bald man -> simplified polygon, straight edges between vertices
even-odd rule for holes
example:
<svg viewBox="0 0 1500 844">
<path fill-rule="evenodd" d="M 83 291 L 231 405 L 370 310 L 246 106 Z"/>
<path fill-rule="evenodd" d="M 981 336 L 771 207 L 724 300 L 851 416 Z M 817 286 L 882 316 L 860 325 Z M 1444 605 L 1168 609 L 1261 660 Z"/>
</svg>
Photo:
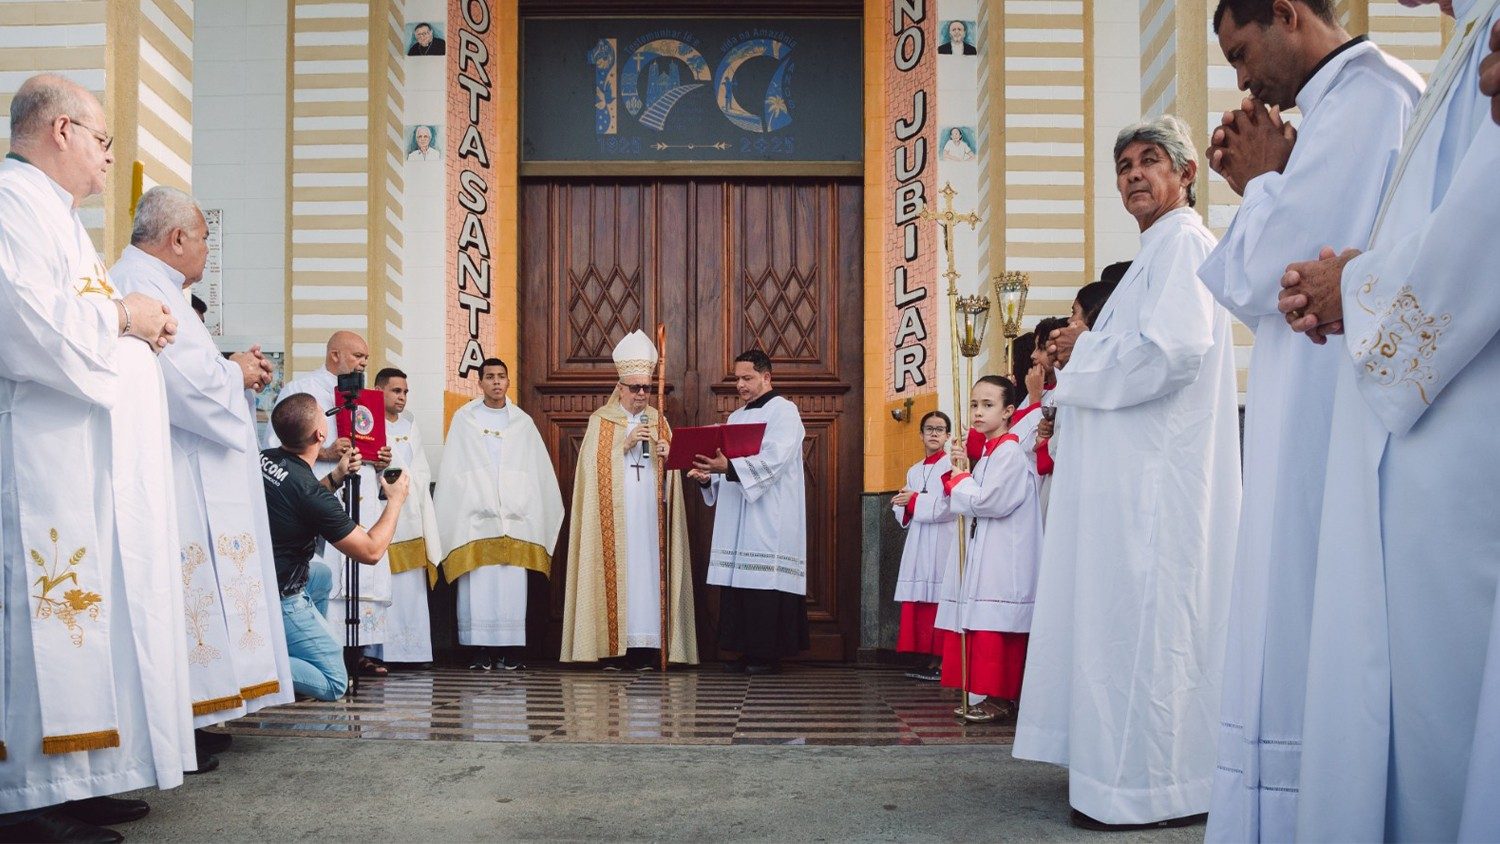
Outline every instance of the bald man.
<svg viewBox="0 0 1500 844">
<path fill-rule="evenodd" d="M 114 158 L 103 108 L 89 92 L 57 75 L 43 74 L 24 81 L 10 103 L 10 152 L 0 167 L 0 509 L 4 659 L 0 669 L 0 748 L 0 840 L 108 841 L 121 839 L 108 825 L 138 818 L 148 811 L 144 802 L 115 800 L 104 796 L 149 786 L 168 788 L 181 784 L 184 770 L 196 768 L 182 611 L 182 582 L 168 436 L 167 402 L 155 353 L 173 340 L 177 319 L 161 300 L 137 292 L 121 296 L 102 264 L 77 211 L 86 198 L 101 193 Z"/>
</svg>

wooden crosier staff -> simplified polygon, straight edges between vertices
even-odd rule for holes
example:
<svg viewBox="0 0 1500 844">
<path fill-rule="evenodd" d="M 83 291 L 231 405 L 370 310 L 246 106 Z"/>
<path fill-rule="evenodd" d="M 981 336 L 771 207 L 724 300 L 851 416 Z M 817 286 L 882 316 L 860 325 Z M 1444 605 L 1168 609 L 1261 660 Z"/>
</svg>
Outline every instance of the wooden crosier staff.
<svg viewBox="0 0 1500 844">
<path fill-rule="evenodd" d="M 943 275 L 948 281 L 947 295 L 951 314 L 954 324 L 950 333 L 951 376 L 953 384 L 954 420 L 956 440 L 962 443 L 965 438 L 961 421 L 964 417 L 964 401 L 958 366 L 960 355 L 960 344 L 958 320 L 960 315 L 957 283 L 960 273 L 955 270 L 951 230 L 961 223 L 968 223 L 973 229 L 981 219 L 975 212 L 960 214 L 953 210 L 953 199 L 957 192 L 946 182 L 940 193 L 945 200 L 945 209 L 936 213 L 924 207 L 919 216 L 924 221 L 934 222 L 941 228 L 948 269 Z M 966 634 L 961 624 L 959 628 L 961 659 L 961 676 L 960 717 L 968 718 L 968 655 Z M 966 544 L 967 530 L 964 517 L 960 515 L 957 522 L 958 532 L 958 582 L 963 583 L 966 566 Z"/>
<path fill-rule="evenodd" d="M 656 326 L 656 342 L 658 357 L 656 377 L 657 383 L 657 447 L 653 449 L 658 497 L 658 527 L 660 574 L 660 668 L 663 673 L 667 671 L 669 660 L 669 622 L 670 614 L 669 597 L 671 532 L 668 527 L 669 507 L 665 452 L 668 444 L 665 440 L 665 397 L 667 348 L 666 343 L 666 328 L 663 322 Z"/>
</svg>

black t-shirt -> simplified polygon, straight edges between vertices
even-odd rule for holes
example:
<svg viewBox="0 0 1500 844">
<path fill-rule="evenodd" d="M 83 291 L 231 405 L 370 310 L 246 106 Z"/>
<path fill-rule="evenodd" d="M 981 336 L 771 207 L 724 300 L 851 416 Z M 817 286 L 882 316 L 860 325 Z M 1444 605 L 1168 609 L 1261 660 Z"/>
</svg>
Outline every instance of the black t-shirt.
<svg viewBox="0 0 1500 844">
<path fill-rule="evenodd" d="M 307 582 L 310 561 L 315 552 L 317 537 L 332 543 L 346 538 L 356 527 L 338 498 L 318 481 L 308 464 L 299 457 L 278 447 L 261 452 L 261 464 L 278 586 L 282 597 L 297 594 Z"/>
</svg>

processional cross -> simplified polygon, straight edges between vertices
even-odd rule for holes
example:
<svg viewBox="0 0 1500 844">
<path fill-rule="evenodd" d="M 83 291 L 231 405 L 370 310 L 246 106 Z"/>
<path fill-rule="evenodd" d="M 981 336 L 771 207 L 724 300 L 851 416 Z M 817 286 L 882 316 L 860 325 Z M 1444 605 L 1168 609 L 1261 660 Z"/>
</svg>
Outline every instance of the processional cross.
<svg viewBox="0 0 1500 844">
<path fill-rule="evenodd" d="M 954 268 L 955 261 L 953 252 L 952 229 L 962 223 L 968 223 L 973 230 L 982 219 L 973 211 L 962 214 L 955 212 L 953 208 L 953 200 L 957 193 L 947 182 L 939 193 L 944 199 L 945 208 L 937 214 L 924 206 L 918 217 L 925 221 L 936 223 L 942 230 L 947 269 L 942 276 L 948 280 L 948 295 L 953 296 L 957 295 L 957 280 L 960 275 Z"/>
</svg>

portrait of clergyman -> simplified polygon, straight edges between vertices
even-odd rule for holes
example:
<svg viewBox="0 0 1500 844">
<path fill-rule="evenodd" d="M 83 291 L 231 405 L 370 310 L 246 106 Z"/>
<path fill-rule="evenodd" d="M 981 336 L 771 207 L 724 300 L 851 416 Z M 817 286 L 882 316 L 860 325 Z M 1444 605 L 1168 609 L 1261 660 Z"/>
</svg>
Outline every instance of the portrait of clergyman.
<svg viewBox="0 0 1500 844">
<path fill-rule="evenodd" d="M 408 56 L 445 56 L 446 44 L 444 37 L 445 29 L 444 23 L 422 21 L 407 25 Z"/>
<path fill-rule="evenodd" d="M 977 55 L 977 49 L 974 43 L 974 34 L 975 28 L 974 21 L 952 20 L 944 22 L 939 31 L 939 44 L 937 52 L 942 55 Z M 955 50 L 955 44 L 960 48 Z"/>
<path fill-rule="evenodd" d="M 423 124 L 406 126 L 406 139 L 407 161 L 411 162 L 434 161 L 440 161 L 442 157 L 441 147 L 438 141 L 438 132 L 435 126 Z"/>
<path fill-rule="evenodd" d="M 947 161 L 971 161 L 975 159 L 976 153 L 975 135 L 973 127 L 959 126 L 944 128 L 940 136 L 943 142 L 941 147 L 940 158 Z"/>
</svg>

